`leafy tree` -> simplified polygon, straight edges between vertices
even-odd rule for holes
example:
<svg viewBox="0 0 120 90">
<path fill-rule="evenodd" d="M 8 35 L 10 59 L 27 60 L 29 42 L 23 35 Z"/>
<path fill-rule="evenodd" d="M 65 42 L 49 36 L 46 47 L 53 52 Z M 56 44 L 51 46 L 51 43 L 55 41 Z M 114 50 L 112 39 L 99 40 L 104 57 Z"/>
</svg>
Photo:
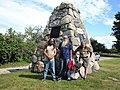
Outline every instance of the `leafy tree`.
<svg viewBox="0 0 120 90">
<path fill-rule="evenodd" d="M 30 25 L 28 28 L 26 26 L 25 30 L 25 35 L 27 40 L 31 40 L 37 43 L 39 42 L 39 41 L 42 36 L 42 27 L 40 26 L 35 26 L 33 29 Z"/>
<path fill-rule="evenodd" d="M 11 27 L 9 30 L 8 28 L 8 33 L 4 34 L 6 35 L 1 35 L 0 39 L 1 38 L 0 46 L 1 46 L 0 50 L 1 56 L 0 55 L 1 63 L 2 63 L 14 61 L 18 58 L 16 57 L 19 56 L 19 53 L 18 53 L 20 49 L 19 48 L 18 46 L 19 44 L 18 45 L 19 39 L 17 39 L 15 34 L 17 33 L 14 31 L 13 30 Z"/>
<path fill-rule="evenodd" d="M 6 34 L 4 35 L 0 34 L 0 47 L 1 45 L 0 50 L 0 62 L 1 64 L 9 62 L 13 62 L 21 60 L 30 60 L 32 55 L 34 52 L 36 45 L 36 43 L 31 40 L 27 40 L 25 43 L 24 39 L 25 35 L 19 33 L 19 34 L 15 32 L 12 28 L 9 28 Z"/>
<path fill-rule="evenodd" d="M 93 51 L 96 52 L 106 52 L 107 50 L 105 46 L 103 45 L 105 44 L 98 43 L 97 40 L 96 40 L 92 38 L 90 38 L 91 44 L 93 48 Z"/>
<path fill-rule="evenodd" d="M 118 51 L 119 53 L 120 51 L 120 12 L 118 12 L 115 16 L 116 21 L 114 21 L 113 25 L 114 23 L 114 25 L 112 29 L 113 31 L 112 35 L 116 37 L 117 41 L 116 40 L 114 45 Z"/>
</svg>

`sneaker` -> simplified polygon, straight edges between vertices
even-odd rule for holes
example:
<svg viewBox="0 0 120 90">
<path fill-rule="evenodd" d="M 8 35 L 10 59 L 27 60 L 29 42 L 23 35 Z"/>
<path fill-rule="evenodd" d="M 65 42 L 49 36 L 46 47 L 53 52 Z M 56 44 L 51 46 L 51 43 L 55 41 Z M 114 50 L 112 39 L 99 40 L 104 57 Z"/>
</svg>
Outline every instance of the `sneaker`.
<svg viewBox="0 0 120 90">
<path fill-rule="evenodd" d="M 68 77 L 67 81 L 71 81 L 70 77 L 69 79 Z"/>
<path fill-rule="evenodd" d="M 55 77 L 53 80 L 54 81 L 56 81 Z"/>
<path fill-rule="evenodd" d="M 58 78 L 57 81 L 61 81 L 61 78 Z"/>
<path fill-rule="evenodd" d="M 47 79 L 42 79 L 42 81 L 45 81 Z"/>
<path fill-rule="evenodd" d="M 85 78 L 83 78 L 83 80 L 88 80 Z"/>
</svg>

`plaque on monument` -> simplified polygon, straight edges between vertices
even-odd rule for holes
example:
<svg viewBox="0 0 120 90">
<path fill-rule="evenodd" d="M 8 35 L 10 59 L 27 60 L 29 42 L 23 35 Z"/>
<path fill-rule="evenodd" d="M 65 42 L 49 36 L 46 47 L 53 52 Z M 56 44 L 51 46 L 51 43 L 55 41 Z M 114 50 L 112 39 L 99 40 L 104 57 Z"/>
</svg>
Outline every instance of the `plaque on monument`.
<svg viewBox="0 0 120 90">
<path fill-rule="evenodd" d="M 58 38 L 60 33 L 60 28 L 62 27 L 58 26 L 56 27 L 52 27 L 51 33 L 50 34 L 50 38 Z"/>
</svg>

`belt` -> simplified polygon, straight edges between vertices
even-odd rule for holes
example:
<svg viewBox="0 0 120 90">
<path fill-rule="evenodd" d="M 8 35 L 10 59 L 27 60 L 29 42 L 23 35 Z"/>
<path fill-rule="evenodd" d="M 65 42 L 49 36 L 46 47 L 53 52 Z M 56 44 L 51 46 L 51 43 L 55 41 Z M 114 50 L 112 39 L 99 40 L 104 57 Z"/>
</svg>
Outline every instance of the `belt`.
<svg viewBox="0 0 120 90">
<path fill-rule="evenodd" d="M 88 58 L 88 56 L 84 57 L 79 57 L 82 58 Z"/>
</svg>

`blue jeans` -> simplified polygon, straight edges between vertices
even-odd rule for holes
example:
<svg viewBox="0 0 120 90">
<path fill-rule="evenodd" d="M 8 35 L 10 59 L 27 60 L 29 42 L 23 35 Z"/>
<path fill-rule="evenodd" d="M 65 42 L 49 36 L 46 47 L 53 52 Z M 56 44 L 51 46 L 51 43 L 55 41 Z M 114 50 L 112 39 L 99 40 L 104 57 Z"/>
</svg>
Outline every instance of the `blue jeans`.
<svg viewBox="0 0 120 90">
<path fill-rule="evenodd" d="M 47 74 L 49 66 L 50 66 L 50 71 L 53 79 L 56 78 L 55 73 L 55 61 L 44 61 L 44 66 L 43 79 L 46 79 Z"/>
<path fill-rule="evenodd" d="M 65 59 L 60 59 L 59 63 L 60 67 L 60 71 L 58 75 L 60 79 L 61 77 L 62 79 L 62 75 L 64 72 L 65 70 L 67 73 L 67 78 L 70 78 L 70 70 L 68 70 L 68 61 L 71 59 L 67 59 L 63 60 Z"/>
</svg>

